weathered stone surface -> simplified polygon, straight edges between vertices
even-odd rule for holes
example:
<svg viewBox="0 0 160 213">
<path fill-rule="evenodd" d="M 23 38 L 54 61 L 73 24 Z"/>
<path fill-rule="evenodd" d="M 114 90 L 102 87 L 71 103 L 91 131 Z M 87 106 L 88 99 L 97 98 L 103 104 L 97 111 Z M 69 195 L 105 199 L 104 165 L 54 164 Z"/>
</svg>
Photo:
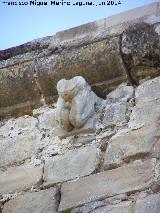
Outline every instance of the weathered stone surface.
<svg viewBox="0 0 160 213">
<path fill-rule="evenodd" d="M 151 101 L 149 101 L 144 103 L 139 102 L 134 108 L 133 106 L 132 112 L 130 116 L 130 119 L 128 124 L 129 128 L 135 129 L 134 128 L 138 127 L 136 126 L 149 126 L 153 125 L 159 121 L 160 117 L 160 99 L 157 100 Z"/>
<path fill-rule="evenodd" d="M 35 118 L 25 115 L 27 116 L 20 117 L 16 119 L 10 119 L 4 122 L 0 125 L 0 138 L 10 137 L 14 138 L 13 137 L 21 134 L 26 131 L 34 131 L 38 125 L 38 120 Z"/>
<path fill-rule="evenodd" d="M 57 212 L 58 204 L 58 200 L 57 191 L 55 188 L 51 188 L 49 189 L 37 192 L 29 193 L 27 193 L 23 195 L 21 195 L 16 198 L 12 200 L 11 200 L 5 204 L 3 209 L 3 213 L 13 213 L 11 212 L 18 213 L 41 213 L 53 213 Z"/>
<path fill-rule="evenodd" d="M 21 191 L 26 190 L 37 184 L 39 184 L 42 178 L 42 168 L 41 166 L 39 167 L 32 168 L 24 167 L 20 167 L 12 168 L 4 172 L 0 175 L 0 193 L 3 194 L 11 192 Z"/>
<path fill-rule="evenodd" d="M 101 207 L 96 209 L 91 212 L 96 213 L 133 213 L 133 206 L 132 202 L 123 202 L 117 205 L 111 206 Z"/>
<path fill-rule="evenodd" d="M 137 105 L 138 104 L 144 104 L 144 102 L 155 101 L 158 99 L 160 99 L 160 77 L 158 77 L 153 79 L 152 79 L 145 82 L 139 86 L 138 87 L 136 90 L 135 95 Z"/>
<path fill-rule="evenodd" d="M 57 156 L 45 162 L 44 173 L 43 178 L 45 182 L 52 183 L 63 182 L 69 180 L 79 177 L 85 176 L 90 174 L 94 172 L 96 169 L 99 162 L 99 156 L 100 152 L 99 149 L 94 146 L 87 146 L 87 147 L 67 152 L 67 153 L 61 156 Z"/>
<path fill-rule="evenodd" d="M 154 27 L 148 24 L 143 23 L 140 23 L 132 25 L 123 33 L 122 40 L 122 51 L 125 64 L 132 77 L 133 81 L 138 82 L 139 82 L 139 80 L 144 78 L 148 76 L 155 77 L 159 75 L 160 69 L 160 39 L 158 33 L 156 33 Z"/>
<path fill-rule="evenodd" d="M 157 161 L 155 169 L 155 178 L 158 184 L 160 185 L 160 161 Z"/>
<path fill-rule="evenodd" d="M 28 158 L 37 153 L 38 153 L 38 148 L 39 148 L 38 144 L 40 139 L 40 135 L 35 135 L 35 132 L 28 132 L 24 134 L 19 136 L 15 139 L 9 138 L 4 139 L 0 139 L 0 167 L 8 165 L 11 165 L 15 163 L 18 163 Z"/>
<path fill-rule="evenodd" d="M 128 129 L 122 130 L 112 137 L 106 151 L 105 156 L 104 162 L 105 168 L 109 168 L 117 166 L 121 164 L 124 160 L 127 161 L 131 158 L 138 157 L 146 155 L 150 152 L 152 147 L 155 143 L 157 140 L 156 136 L 158 136 L 158 130 L 154 124 L 153 126 L 149 127 L 143 127 L 139 129 L 134 130 Z"/>
<path fill-rule="evenodd" d="M 111 102 L 111 103 L 120 102 L 126 102 L 133 97 L 134 93 L 134 88 L 131 86 L 127 86 L 124 84 L 121 85 L 113 91 L 108 94 L 107 96 L 107 100 Z"/>
<path fill-rule="evenodd" d="M 155 158 L 160 159 L 160 138 L 155 144 L 153 147 L 152 152 L 152 154 Z"/>
<path fill-rule="evenodd" d="M 0 97 L 0 117 L 2 118 L 8 115 L 8 116 L 12 114 L 17 116 L 21 112 L 26 113 L 24 112 L 31 113 L 33 108 L 41 105 L 41 96 L 34 77 L 34 63 L 33 61 L 29 61 L 23 63 L 0 69 L 0 92 L 1 90 Z"/>
<path fill-rule="evenodd" d="M 52 36 L 46 36 L 48 37 L 44 37 L 39 39 L 35 39 L 31 41 L 24 44 L 20 45 L 16 47 L 9 48 L 5 50 L 0 51 L 0 61 L 3 60 L 5 60 L 9 58 L 29 52 L 36 50 L 41 50 L 47 48 L 52 38 Z"/>
<path fill-rule="evenodd" d="M 133 99 L 134 92 L 134 88 L 131 86 L 126 86 L 126 84 L 121 84 L 120 86 L 111 92 L 107 95 L 106 107 L 104 111 L 105 111 L 103 119 L 103 124 L 105 127 L 118 125 L 119 126 L 124 124 L 127 120 L 127 109 L 129 106 L 129 104 L 127 103 L 132 97 Z"/>
<path fill-rule="evenodd" d="M 105 113 L 104 115 L 103 122 L 104 126 L 113 126 L 122 124 L 126 122 L 126 114 L 127 106 L 126 102 L 119 102 L 121 103 L 108 104 L 105 109 Z"/>
<path fill-rule="evenodd" d="M 59 96 L 57 103 L 56 115 L 56 119 L 60 127 L 65 130 L 69 132 L 72 130 L 89 128 L 94 129 L 95 124 L 96 123 L 92 121 L 95 120 L 95 106 L 97 97 L 96 96 L 91 90 L 91 88 L 82 76 L 77 76 L 69 80 L 63 79 L 61 79 L 57 84 L 57 89 Z"/>
<path fill-rule="evenodd" d="M 78 212 L 89 213 L 91 212 L 96 213 L 133 213 L 133 208 L 134 204 L 130 201 L 122 202 L 118 204 L 112 205 L 106 205 L 102 203 L 100 202 L 102 201 L 95 201 L 97 202 L 93 202 L 91 207 L 89 208 L 86 206 L 85 205 L 81 207 L 71 210 L 71 213 L 80 213 Z"/>
<path fill-rule="evenodd" d="M 51 51 L 47 49 L 51 39 L 50 37 L 44 38 L 13 48 L 8 49 L 0 52 L 0 76 L 1 82 L 0 87 L 1 93 L 0 97 L 1 103 L 0 116 L 3 118 L 10 115 L 15 115 L 31 113 L 32 109 L 41 105 L 45 102 L 50 104 L 57 94 L 55 84 L 63 77 L 68 79 L 77 75 L 81 75 L 86 78 L 87 82 L 92 85 L 99 84 L 103 85 L 101 94 L 106 94 L 105 91 L 126 80 L 126 70 L 131 71 L 131 75 L 138 80 L 149 75 L 156 76 L 159 72 L 159 53 L 158 20 L 152 17 L 159 17 L 158 10 L 158 3 L 155 3 L 120 14 L 95 22 L 84 25 L 58 33 L 52 38 Z M 123 61 L 121 56 L 121 42 L 122 43 Z M 130 27 L 133 23 L 137 24 L 135 28 Z M 150 24 L 143 24 L 139 27 L 137 26 L 143 22 Z M 122 42 L 118 38 L 123 34 Z M 127 69 L 125 69 L 122 60 L 125 64 Z M 128 29 L 124 34 L 123 32 Z"/>
<path fill-rule="evenodd" d="M 107 168 L 119 165 L 122 162 L 134 157 L 138 157 L 143 156 L 149 153 L 158 139 L 158 136 L 160 136 L 159 126 L 160 112 L 160 86 L 159 88 L 160 82 L 160 77 L 147 81 L 137 87 L 135 96 L 136 106 L 132 110 L 128 126 L 130 128 L 119 131 L 116 135 L 114 135 L 111 139 L 106 151 L 105 158 L 104 162 L 106 167 Z M 157 156 L 158 150 L 156 154 L 154 147 L 153 155 Z"/>
<path fill-rule="evenodd" d="M 129 207 L 131 203 L 132 202 L 125 202 L 121 203 L 123 199 L 124 200 L 128 198 L 127 197 L 125 193 L 123 194 L 117 195 L 112 197 L 101 200 L 94 201 L 75 208 L 71 210 L 71 213 L 77 213 L 81 212 L 85 213 L 89 213 L 93 211 L 97 211 L 95 210 L 100 209 L 101 211 L 101 207 L 107 208 L 108 206 L 108 210 L 113 210 L 115 206 L 115 209 L 117 209 L 116 207 L 128 206 Z M 119 205 L 116 205 L 117 204 Z"/>
<path fill-rule="evenodd" d="M 157 123 L 158 124 L 160 117 L 160 77 L 158 77 L 151 80 L 146 81 L 136 88 L 135 97 L 136 106 L 134 107 L 130 116 L 130 120 L 128 125 L 130 128 L 134 128 L 137 126 L 146 125 L 144 126 L 154 125 L 154 123 Z"/>
<path fill-rule="evenodd" d="M 154 2 L 155 3 L 150 4 L 118 14 L 111 16 L 101 20 L 89 23 L 73 28 L 62 31 L 57 33 L 53 36 L 52 41 L 49 47 L 49 49 L 53 49 L 53 50 L 61 44 L 64 47 L 80 46 L 82 43 L 87 44 L 96 40 L 101 39 L 106 36 L 120 35 L 124 30 L 128 28 L 128 27 L 131 23 L 144 22 L 142 21 L 147 22 L 150 16 L 158 16 L 157 12 L 158 10 L 158 3 Z M 154 23 L 158 23 L 158 19 L 157 21 L 154 21 Z"/>
<path fill-rule="evenodd" d="M 153 175 L 152 170 L 155 163 L 149 160 L 142 163 L 142 162 L 138 161 L 133 164 L 125 166 L 109 171 L 104 172 L 77 180 L 73 182 L 65 183 L 62 185 L 61 192 L 61 200 L 59 210 L 63 211 L 83 204 L 89 202 L 104 198 L 105 197 L 109 197 L 126 192 L 130 192 L 143 189 L 150 186 L 150 185 L 153 180 Z"/>
<path fill-rule="evenodd" d="M 45 98 L 46 103 L 51 103 L 57 94 L 56 89 L 56 84 L 63 76 L 69 79 L 77 75 L 82 75 L 86 79 L 89 84 L 93 84 L 104 81 L 108 81 L 113 80 L 112 83 L 113 85 L 119 78 L 120 82 L 126 79 L 126 75 L 121 60 L 119 49 L 119 37 L 108 39 L 74 49 L 69 50 L 63 50 L 62 52 L 45 57 L 42 57 L 33 61 L 20 63 L 19 65 L 13 65 L 6 68 L 1 69 L 1 76 L 0 78 L 4 80 L 1 85 L 1 92 L 2 90 L 1 99 L 3 104 L 1 107 L 1 115 L 6 115 L 21 112 L 26 110 L 26 113 L 31 112 L 32 109 L 42 104 L 41 101 L 41 96 L 42 94 Z M 13 85 L 13 78 L 17 85 Z M 7 92 L 8 95 L 4 95 L 6 90 Z M 114 81 L 115 75 L 116 79 Z M 71 62 L 75 61 L 75 63 Z M 12 96 L 10 99 L 10 95 Z"/>
<path fill-rule="evenodd" d="M 56 114 L 56 109 L 49 107 L 41 107 L 41 108 L 34 110 L 33 111 L 33 116 L 37 117 L 38 121 L 39 121 L 38 126 L 40 130 L 50 130 L 56 127 L 57 125 L 55 114 Z"/>
<path fill-rule="evenodd" d="M 160 211 L 160 193 L 156 194 L 150 195 L 143 199 L 139 200 L 137 200 L 135 208 L 135 213 L 159 213 Z"/>
<path fill-rule="evenodd" d="M 106 85 L 110 80 L 114 80 L 112 82 L 113 85 L 119 78 L 120 82 L 126 79 L 126 75 L 121 60 L 119 49 L 119 40 L 118 36 L 113 38 L 107 39 L 94 43 L 89 44 L 85 46 L 80 46 L 69 50 L 62 50 L 60 54 L 52 55 L 47 58 L 47 61 L 45 58 L 38 62 L 38 67 L 37 67 L 39 79 L 43 91 L 47 101 L 49 97 L 53 97 L 55 95 L 56 87 L 57 82 L 63 77 L 64 78 L 69 79 L 79 75 L 83 76 L 90 85 L 92 85 L 101 82 L 106 81 Z M 92 77 L 94 72 L 94 78 Z M 76 63 L 71 63 L 74 61 Z M 52 90 L 49 88 L 53 88 Z"/>
<path fill-rule="evenodd" d="M 69 131 L 69 132 L 59 127 L 58 127 L 53 130 L 53 134 L 56 136 L 57 136 L 61 139 L 63 139 L 67 137 L 72 136 L 79 137 L 81 135 L 95 133 L 95 128 L 92 127 L 94 126 L 96 121 L 94 120 L 96 119 L 91 119 L 91 121 L 89 121 L 91 126 L 91 128 L 88 124 L 88 126 L 85 126 L 79 129 L 75 129 L 71 131 Z"/>
<path fill-rule="evenodd" d="M 95 134 L 91 134 L 89 135 L 88 135 L 84 136 L 86 135 L 82 136 L 84 135 L 74 138 L 73 139 L 71 143 L 74 145 L 75 144 L 86 144 L 93 141 L 94 140 L 96 140 L 96 138 Z"/>
<path fill-rule="evenodd" d="M 30 157 L 38 152 L 41 136 L 41 134 L 37 128 L 38 123 L 38 119 L 28 116 L 23 116 L 25 117 L 20 117 L 17 119 L 10 120 L 5 123 L 0 129 L 0 167 L 16 163 L 18 163 Z"/>
<path fill-rule="evenodd" d="M 159 36 L 160 34 L 160 24 L 158 24 L 155 26 L 155 30 L 157 34 L 158 33 Z"/>
</svg>

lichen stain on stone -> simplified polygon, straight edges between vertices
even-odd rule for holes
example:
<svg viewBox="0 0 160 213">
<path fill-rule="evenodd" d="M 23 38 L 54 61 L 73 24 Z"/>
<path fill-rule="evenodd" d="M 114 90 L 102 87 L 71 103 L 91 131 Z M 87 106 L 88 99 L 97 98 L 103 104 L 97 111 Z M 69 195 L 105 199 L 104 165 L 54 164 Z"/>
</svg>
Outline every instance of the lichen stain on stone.
<svg viewBox="0 0 160 213">
<path fill-rule="evenodd" d="M 21 64 L 16 64 L 11 66 L 7 68 L 0 69 L 0 80 L 2 80 L 9 77 L 10 79 L 10 77 L 13 78 L 19 77 L 22 78 L 23 76 L 23 67 L 31 65 L 33 62 L 34 61 L 29 61 L 25 62 Z"/>
</svg>

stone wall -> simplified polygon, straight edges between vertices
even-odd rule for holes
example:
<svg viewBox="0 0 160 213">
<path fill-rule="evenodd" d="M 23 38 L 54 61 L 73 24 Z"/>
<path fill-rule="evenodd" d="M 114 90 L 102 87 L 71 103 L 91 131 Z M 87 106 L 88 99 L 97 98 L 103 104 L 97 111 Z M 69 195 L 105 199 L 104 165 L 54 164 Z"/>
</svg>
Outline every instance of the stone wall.
<svg viewBox="0 0 160 213">
<path fill-rule="evenodd" d="M 69 213 L 159 213 L 160 209 L 160 69 L 160 42 L 159 38 L 160 28 L 160 17 L 159 2 L 144 7 L 75 28 L 58 33 L 52 37 L 48 37 L 6 50 L 0 51 L 0 114 L 1 118 L 0 125 L 0 213 L 56 213 L 60 212 Z M 94 91 L 104 99 L 101 104 L 96 107 L 96 115 L 97 121 L 95 133 L 86 133 L 61 139 L 55 135 L 54 129 L 57 125 L 55 118 L 56 104 L 52 102 L 56 99 L 56 84 L 58 80 L 65 77 L 68 79 L 77 75 L 82 75 L 91 84 Z"/>
<path fill-rule="evenodd" d="M 38 213 L 42 212 L 49 213 L 63 212 L 78 213 L 143 213 L 159 213 L 160 203 L 160 112 L 160 77 L 142 81 L 138 87 L 129 86 L 125 83 L 120 85 L 110 93 L 100 106 L 96 108 L 96 116 L 98 120 L 95 133 L 67 137 L 61 140 L 54 135 L 54 129 L 56 125 L 55 118 L 55 107 L 50 105 L 33 110 L 33 116 L 26 115 L 1 122 L 0 129 L 0 212 L 5 213 L 29 213 L 27 212 Z"/>
<path fill-rule="evenodd" d="M 160 47 L 159 36 L 160 28 L 159 24 L 160 20 L 160 14 L 159 3 L 153 3 L 118 15 L 112 16 L 102 20 L 90 23 L 71 29 L 61 32 L 56 33 L 53 37 L 47 37 L 40 39 L 15 47 L 5 50 L 0 51 L 0 118 L 2 119 L 8 116 L 16 116 L 26 114 L 31 114 L 33 109 L 43 105 L 52 103 L 56 98 L 56 85 L 57 81 L 64 77 L 68 79 L 77 75 L 82 75 L 92 86 L 94 91 L 100 96 L 104 98 L 106 94 L 122 82 L 128 80 L 133 85 L 137 85 L 139 80 L 149 76 L 154 77 L 159 76 L 160 54 Z"/>
</svg>

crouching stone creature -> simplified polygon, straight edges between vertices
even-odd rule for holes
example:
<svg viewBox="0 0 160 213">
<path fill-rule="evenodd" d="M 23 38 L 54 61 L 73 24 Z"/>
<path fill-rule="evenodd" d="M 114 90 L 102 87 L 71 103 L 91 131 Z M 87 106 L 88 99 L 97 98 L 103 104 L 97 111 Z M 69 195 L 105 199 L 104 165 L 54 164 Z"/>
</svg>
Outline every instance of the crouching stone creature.
<svg viewBox="0 0 160 213">
<path fill-rule="evenodd" d="M 91 88 L 83 77 L 79 76 L 77 76 L 69 80 L 63 79 L 61 79 L 57 84 L 57 89 L 59 97 L 58 99 L 56 113 L 56 119 L 60 127 L 68 132 L 74 129 L 87 128 L 94 128 L 95 120 L 95 104 L 98 99 L 98 98 L 95 93 L 91 90 Z"/>
</svg>

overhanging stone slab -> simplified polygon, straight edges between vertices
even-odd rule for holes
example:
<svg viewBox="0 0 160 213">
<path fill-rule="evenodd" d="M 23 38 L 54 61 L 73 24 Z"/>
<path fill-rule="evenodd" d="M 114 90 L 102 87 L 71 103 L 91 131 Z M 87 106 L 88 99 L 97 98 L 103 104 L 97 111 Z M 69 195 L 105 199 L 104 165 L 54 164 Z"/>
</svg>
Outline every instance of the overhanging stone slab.
<svg viewBox="0 0 160 213">
<path fill-rule="evenodd" d="M 58 45 L 62 45 L 64 47 L 76 46 L 81 44 L 83 43 L 87 43 L 108 36 L 112 36 L 116 34 L 119 35 L 131 24 L 139 22 L 148 21 L 148 17 L 154 15 L 158 16 L 157 12 L 158 10 L 158 4 L 159 3 L 155 2 L 150 4 L 130 10 L 122 13 L 111 16 L 108 17 L 94 22 L 89 23 L 76 27 L 62 31 L 58 32 L 53 36 L 52 41 L 49 47 L 49 49 L 53 49 L 54 48 Z"/>
</svg>

